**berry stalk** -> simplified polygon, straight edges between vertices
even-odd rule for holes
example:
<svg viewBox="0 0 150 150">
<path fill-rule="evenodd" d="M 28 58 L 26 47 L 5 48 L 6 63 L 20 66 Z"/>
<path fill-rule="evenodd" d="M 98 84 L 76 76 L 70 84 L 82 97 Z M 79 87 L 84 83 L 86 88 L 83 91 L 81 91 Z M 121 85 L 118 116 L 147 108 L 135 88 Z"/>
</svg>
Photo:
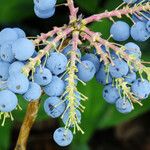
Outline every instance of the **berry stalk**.
<svg viewBox="0 0 150 150">
<path fill-rule="evenodd" d="M 59 34 L 56 38 L 53 38 L 55 39 L 51 41 L 44 49 L 39 52 L 39 54 L 34 58 L 29 60 L 31 61 L 23 68 L 23 70 L 24 74 L 28 75 L 31 70 L 34 69 L 35 65 L 40 61 L 41 61 L 42 57 L 46 55 L 51 49 L 51 48 L 55 47 L 57 42 L 58 42 L 63 38 L 72 32 L 73 28 L 68 28 L 66 29 Z"/>
<path fill-rule="evenodd" d="M 143 11 L 149 11 L 150 9 L 150 2 L 148 2 L 144 4 L 139 3 L 137 6 L 136 4 L 132 7 L 130 7 L 127 5 L 121 9 L 117 10 L 109 11 L 103 12 L 105 13 L 96 14 L 82 20 L 84 21 L 81 21 L 85 24 L 88 24 L 93 22 L 98 21 L 102 19 L 109 18 L 110 20 L 113 16 L 114 17 L 122 18 L 122 15 L 126 15 L 127 17 L 127 15 L 137 13 Z"/>
<path fill-rule="evenodd" d="M 39 108 L 40 102 L 41 101 L 37 100 L 33 102 L 30 102 L 28 105 L 28 106 L 24 120 L 19 134 L 18 140 L 16 146 L 14 150 L 26 150 L 27 141 L 30 133 L 30 131 L 34 123 L 37 116 L 37 115 Z"/>
<path fill-rule="evenodd" d="M 67 0 L 67 2 L 70 12 L 70 22 L 74 22 L 77 18 L 77 16 L 78 8 L 75 8 L 74 3 L 74 1 L 72 0 Z"/>
</svg>

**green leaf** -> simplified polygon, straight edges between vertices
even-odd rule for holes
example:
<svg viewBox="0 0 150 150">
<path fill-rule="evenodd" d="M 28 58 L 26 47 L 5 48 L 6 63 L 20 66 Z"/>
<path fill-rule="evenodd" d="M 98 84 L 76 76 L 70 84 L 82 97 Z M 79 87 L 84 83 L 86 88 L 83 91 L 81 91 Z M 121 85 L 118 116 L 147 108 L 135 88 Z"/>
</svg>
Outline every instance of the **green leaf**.
<svg viewBox="0 0 150 150">
<path fill-rule="evenodd" d="M 85 0 L 87 1 L 81 0 L 77 0 L 75 1 L 79 6 L 80 7 L 86 11 L 88 11 L 88 13 L 91 13 L 98 12 L 100 9 L 98 5 L 98 2 L 99 4 L 100 0 Z"/>
<path fill-rule="evenodd" d="M 11 122 L 8 122 L 10 123 L 6 123 L 8 124 L 3 127 L 0 127 L 0 150 L 8 150 L 10 146 L 10 142 L 11 132 Z"/>
<path fill-rule="evenodd" d="M 0 18 L 0 22 L 4 24 L 6 23 L 15 22 L 22 20 L 24 18 L 26 18 L 30 16 L 34 15 L 33 10 L 33 1 L 31 0 L 1 0 L 0 5 L 0 11 L 1 9 Z"/>
<path fill-rule="evenodd" d="M 30 103 L 26 101 L 21 97 L 23 96 L 18 96 L 19 102 L 20 107 L 21 105 L 22 110 L 16 110 L 12 112 L 13 116 L 14 116 L 15 120 L 22 122 L 25 116 L 26 111 L 27 109 L 27 105 Z M 48 119 L 48 117 L 44 111 L 43 106 L 44 100 L 48 97 L 46 96 L 42 96 L 41 98 L 41 102 L 40 107 L 36 121 L 40 121 Z"/>
</svg>

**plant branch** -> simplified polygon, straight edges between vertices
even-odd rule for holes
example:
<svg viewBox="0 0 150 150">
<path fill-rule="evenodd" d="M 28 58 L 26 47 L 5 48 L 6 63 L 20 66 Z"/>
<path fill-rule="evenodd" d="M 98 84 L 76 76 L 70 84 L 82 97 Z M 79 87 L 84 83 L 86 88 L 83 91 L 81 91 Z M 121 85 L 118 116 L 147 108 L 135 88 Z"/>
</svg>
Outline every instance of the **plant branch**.
<svg viewBox="0 0 150 150">
<path fill-rule="evenodd" d="M 107 11 L 103 13 L 93 15 L 87 18 L 83 19 L 83 23 L 86 24 L 88 24 L 92 22 L 98 21 L 105 18 L 109 18 L 111 19 L 112 17 L 116 17 L 121 18 L 123 14 L 124 15 L 127 15 L 137 13 L 143 11 L 149 11 L 150 9 L 150 2 L 148 2 L 144 4 L 135 5 L 132 7 L 130 8 L 127 4 L 127 6 L 122 8 L 122 9 L 110 11 Z"/>
<path fill-rule="evenodd" d="M 90 44 L 94 46 L 98 55 L 100 55 L 101 60 L 103 61 L 105 65 L 109 64 L 109 58 L 108 60 L 109 57 L 107 53 L 103 52 L 102 47 L 101 49 L 101 44 L 95 42 L 91 36 L 85 33 L 84 33 L 80 35 L 82 36 L 82 37 L 90 42 Z"/>
<path fill-rule="evenodd" d="M 67 36 L 67 35 L 73 31 L 73 28 L 70 27 L 69 29 L 69 27 L 67 28 L 63 31 L 60 33 L 59 33 L 58 37 L 57 35 L 55 39 L 50 42 L 49 43 L 44 49 L 40 51 L 38 55 L 34 58 L 30 60 L 30 61 L 23 69 L 24 75 L 25 73 L 28 77 L 30 70 L 34 69 L 35 65 L 40 61 L 41 61 L 42 58 L 47 54 L 48 54 L 51 49 L 51 48 L 55 47 L 57 42 L 58 42 L 63 38 Z"/>
<path fill-rule="evenodd" d="M 120 54 L 122 58 L 124 58 L 127 62 L 131 62 L 140 69 L 142 70 L 144 70 L 142 69 L 146 67 L 138 60 L 134 58 L 132 58 L 119 47 L 115 45 L 107 40 L 104 39 L 100 37 L 98 33 L 95 33 L 91 31 L 87 28 L 86 27 L 84 31 L 89 35 L 92 37 L 98 42 L 102 45 L 106 46 L 107 47 L 108 47 L 114 51 L 115 51 L 116 54 Z"/>
<path fill-rule="evenodd" d="M 46 33 L 41 33 L 41 35 L 37 37 L 38 38 L 33 41 L 34 44 L 38 44 L 43 41 L 44 41 L 49 37 L 53 37 L 57 32 L 61 32 L 63 28 L 64 27 L 57 28 L 59 27 L 54 27 L 53 30 L 52 30 L 45 34 Z"/>
<path fill-rule="evenodd" d="M 75 8 L 74 3 L 74 1 L 72 0 L 67 0 L 67 2 L 70 12 L 70 22 L 74 22 L 77 18 L 77 16 L 78 8 Z"/>
<path fill-rule="evenodd" d="M 29 136 L 30 131 L 34 123 L 37 116 L 37 115 L 39 108 L 40 101 L 39 100 L 35 100 L 37 101 L 31 102 L 29 103 L 28 106 L 24 120 L 19 134 L 18 140 L 16 146 L 14 150 L 26 150 L 27 141 Z"/>
</svg>

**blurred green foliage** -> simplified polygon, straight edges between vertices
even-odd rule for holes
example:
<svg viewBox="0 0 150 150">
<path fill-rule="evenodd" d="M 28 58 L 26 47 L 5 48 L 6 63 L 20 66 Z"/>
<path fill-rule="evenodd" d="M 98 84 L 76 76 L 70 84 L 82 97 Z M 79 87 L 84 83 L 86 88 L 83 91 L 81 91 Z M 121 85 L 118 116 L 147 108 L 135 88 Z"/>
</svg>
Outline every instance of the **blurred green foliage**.
<svg viewBox="0 0 150 150">
<path fill-rule="evenodd" d="M 110 127 L 124 122 L 137 116 L 150 109 L 149 100 L 144 101 L 144 106 L 140 107 L 136 105 L 136 109 L 131 113 L 127 115 L 120 114 L 115 110 L 114 106 L 108 105 L 103 99 L 102 95 L 102 91 L 103 87 L 97 83 L 94 79 L 83 88 L 83 85 L 79 84 L 79 90 L 83 92 L 86 96 L 90 97 L 88 101 L 84 102 L 86 109 L 82 117 L 82 125 L 81 125 L 85 132 L 84 136 L 79 133 L 74 137 L 74 141 L 71 147 L 72 150 L 80 149 L 83 150 L 88 150 L 87 142 L 88 142 L 96 129 L 101 129 Z M 1 9 L 0 18 L 0 24 L 3 25 L 15 24 L 19 23 L 25 19 L 34 18 L 33 5 L 33 0 L 0 0 L 0 11 Z M 111 10 L 119 5 L 121 0 L 115 0 L 115 2 L 111 0 L 104 0 L 106 1 L 98 0 L 84 0 L 75 0 L 76 4 L 86 13 L 90 15 L 91 14 L 101 12 L 106 9 Z M 0 150 L 8 150 L 10 138 L 12 123 L 11 121 L 7 121 L 5 127 L 0 127 Z M 100 31 L 103 35 L 104 39 L 109 37 L 109 30 L 111 23 L 109 20 L 104 20 L 101 22 L 94 23 L 89 27 L 95 31 Z M 23 109 L 22 111 L 13 111 L 13 115 L 16 121 L 22 121 L 27 107 L 27 103 L 19 96 L 20 104 Z M 42 104 L 38 116 L 38 121 L 44 120 L 48 118 L 43 111 Z M 150 52 L 145 52 L 144 59 L 148 60 Z M 141 46 L 146 50 L 150 45 L 146 43 Z M 46 97 L 46 96 L 42 97 L 42 103 Z M 60 3 L 65 2 L 62 0 L 57 2 Z"/>
</svg>

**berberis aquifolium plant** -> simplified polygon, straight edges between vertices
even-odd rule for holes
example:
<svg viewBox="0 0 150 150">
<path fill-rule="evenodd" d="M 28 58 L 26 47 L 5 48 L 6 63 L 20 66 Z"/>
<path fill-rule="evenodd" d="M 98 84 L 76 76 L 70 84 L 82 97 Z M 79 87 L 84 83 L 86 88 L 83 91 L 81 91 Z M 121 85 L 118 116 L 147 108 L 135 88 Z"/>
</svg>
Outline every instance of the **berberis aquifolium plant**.
<svg viewBox="0 0 150 150">
<path fill-rule="evenodd" d="M 11 112 L 17 108 L 20 109 L 17 96 L 18 94 L 23 96 L 29 103 L 26 115 L 18 139 L 15 150 L 23 150 L 25 149 L 30 130 L 36 118 L 40 102 L 40 98 L 43 92 L 49 96 L 44 103 L 44 109 L 47 115 L 53 118 L 61 118 L 65 126 L 59 128 L 54 132 L 53 137 L 56 143 L 61 146 L 67 146 L 72 142 L 74 134 L 78 131 L 84 133 L 80 126 L 81 120 L 81 115 L 84 111 L 83 101 L 87 101 L 87 97 L 76 88 L 79 81 L 84 85 L 95 76 L 97 80 L 100 84 L 104 85 L 103 96 L 106 101 L 111 104 L 114 104 L 119 112 L 125 114 L 131 112 L 134 108 L 133 104 L 137 103 L 142 106 L 142 100 L 148 98 L 150 91 L 150 68 L 145 65 L 148 63 L 141 59 L 141 51 L 139 46 L 133 42 L 126 43 L 125 45 L 118 44 L 117 42 L 125 41 L 131 36 L 134 41 L 143 42 L 149 39 L 150 35 L 150 4 L 149 0 L 126 0 L 118 7 L 115 10 L 93 15 L 83 19 L 81 15 L 78 16 L 78 8 L 74 7 L 74 0 L 69 0 L 63 5 L 68 7 L 70 12 L 69 23 L 61 27 L 55 27 L 47 33 L 43 33 L 35 38 L 27 38 L 23 30 L 16 28 L 5 28 L 0 33 L 0 104 L 0 118 L 3 119 L 2 124 L 3 126 L 6 118 L 14 119 Z M 34 10 L 36 15 L 40 18 L 49 18 L 55 14 L 56 0 L 34 0 Z M 91 31 L 87 25 L 93 22 L 100 21 L 107 18 L 113 22 L 110 31 L 110 36 L 107 40 L 103 39 L 103 35 L 101 33 Z M 132 27 L 122 20 L 123 15 L 131 19 Z M 82 47 L 85 47 L 85 42 L 87 47 L 88 51 L 83 51 Z M 114 21 L 115 16 L 120 21 Z M 116 42 L 110 42 L 111 37 Z"/>
</svg>

